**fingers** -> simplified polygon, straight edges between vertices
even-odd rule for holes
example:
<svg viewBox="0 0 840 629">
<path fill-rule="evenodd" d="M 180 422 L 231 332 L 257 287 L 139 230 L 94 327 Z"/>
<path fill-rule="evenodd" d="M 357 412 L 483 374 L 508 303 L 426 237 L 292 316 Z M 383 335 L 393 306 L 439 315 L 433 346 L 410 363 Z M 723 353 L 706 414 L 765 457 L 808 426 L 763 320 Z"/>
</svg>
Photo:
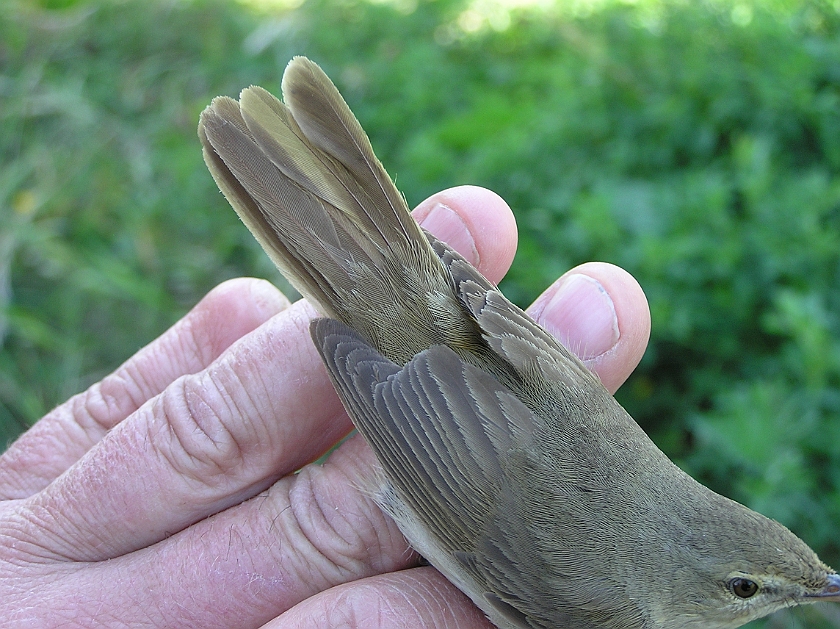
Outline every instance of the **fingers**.
<svg viewBox="0 0 840 629">
<path fill-rule="evenodd" d="M 336 627 L 375 629 L 419 629 L 431 627 L 457 627 L 461 629 L 493 629 L 492 623 L 458 590 L 438 572 L 429 566 L 389 574 L 385 574 L 342 585 L 305 600 L 276 619 L 264 625 L 263 629 L 330 629 Z"/>
<path fill-rule="evenodd" d="M 634 370 L 643 356 L 650 334 L 650 314 L 646 298 L 640 286 L 629 273 L 611 264 L 593 262 L 581 265 L 569 271 L 549 287 L 534 303 L 528 311 L 531 316 L 556 336 L 560 342 L 583 360 L 587 367 L 598 375 L 608 390 L 614 393 Z"/>
<path fill-rule="evenodd" d="M 116 427 L 60 478 L 17 507 L 25 520 L 34 522 L 41 533 L 44 552 L 75 561 L 97 561 L 116 557 L 154 543 L 211 514 L 238 503 L 321 455 L 351 429 L 306 331 L 314 311 L 302 300 L 273 318 L 229 348 L 205 370 L 181 377 Z"/>
<path fill-rule="evenodd" d="M 491 628 L 467 599 L 433 568 L 405 571 L 417 561 L 395 524 L 376 507 L 363 489 L 373 463 L 373 455 L 358 435 L 344 443 L 324 466 L 307 466 L 301 473 L 284 478 L 265 493 L 203 521 L 153 546 L 110 561 L 87 564 L 84 570 L 66 571 L 39 594 L 51 601 L 51 609 L 61 609 L 63 601 L 72 601 L 74 617 L 102 615 L 102 610 L 115 610 L 121 626 L 168 626 L 214 628 L 259 625 L 294 607 L 275 627 L 373 627 L 376 613 L 384 611 L 383 626 L 423 627 L 432 626 Z M 406 624 L 388 625 L 403 616 Z M 345 613 L 348 624 L 336 622 Z M 363 585 L 359 591 L 345 583 Z"/>
<path fill-rule="evenodd" d="M 0 458 L 0 500 L 28 496 L 44 487 L 76 461 L 107 432 L 182 375 L 197 372 L 206 367 L 237 339 L 256 328 L 276 313 L 288 306 L 288 300 L 269 283 L 261 280 L 243 278 L 223 283 L 214 289 L 182 319 L 155 341 L 132 357 L 112 374 L 51 412 L 17 440 Z"/>
<path fill-rule="evenodd" d="M 270 490 L 200 522 L 158 544 L 112 560 L 87 564 L 84 571 L 63 571 L 64 576 L 52 582 L 49 592 L 39 592 L 55 609 L 62 601 L 71 600 L 78 613 L 102 614 L 101 610 L 117 610 L 120 626 L 216 628 L 258 626 L 305 599 L 339 584 L 404 568 L 417 562 L 395 524 L 360 490 L 373 464 L 373 454 L 358 435 L 346 441 L 324 466 L 310 466 L 275 483 Z"/>
</svg>

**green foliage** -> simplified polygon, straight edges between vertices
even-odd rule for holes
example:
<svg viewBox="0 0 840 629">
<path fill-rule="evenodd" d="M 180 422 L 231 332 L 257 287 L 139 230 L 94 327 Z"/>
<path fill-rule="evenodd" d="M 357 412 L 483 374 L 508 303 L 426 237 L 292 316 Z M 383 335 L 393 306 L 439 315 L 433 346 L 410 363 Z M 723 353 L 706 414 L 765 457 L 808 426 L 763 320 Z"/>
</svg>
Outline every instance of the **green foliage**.
<svg viewBox="0 0 840 629">
<path fill-rule="evenodd" d="M 38 8 L 29 3 L 9 4 L 0 19 L 0 352 L 0 431 L 10 437 L 62 400 L 95 381 L 164 329 L 220 280 L 245 273 L 278 278 L 222 199 L 201 162 L 195 129 L 198 114 L 213 96 L 258 83 L 277 93 L 282 68 L 293 54 L 309 54 L 333 77 L 370 134 L 378 153 L 412 204 L 444 187 L 470 182 L 494 189 L 510 202 L 520 223 L 519 257 L 502 288 L 523 305 L 572 264 L 596 258 L 620 264 L 639 278 L 651 304 L 654 334 L 645 360 L 618 397 L 671 456 L 710 486 L 788 524 L 834 565 L 840 564 L 835 522 L 840 521 L 840 47 L 838 4 L 819 0 L 765 2 L 728 0 L 561 3 L 546 10 L 452 0 L 371 3 L 354 0 L 310 0 L 296 9 L 267 11 L 221 2 L 64 1 Z M 777 616 L 768 626 L 820 626 L 826 611 L 814 609 Z"/>
</svg>

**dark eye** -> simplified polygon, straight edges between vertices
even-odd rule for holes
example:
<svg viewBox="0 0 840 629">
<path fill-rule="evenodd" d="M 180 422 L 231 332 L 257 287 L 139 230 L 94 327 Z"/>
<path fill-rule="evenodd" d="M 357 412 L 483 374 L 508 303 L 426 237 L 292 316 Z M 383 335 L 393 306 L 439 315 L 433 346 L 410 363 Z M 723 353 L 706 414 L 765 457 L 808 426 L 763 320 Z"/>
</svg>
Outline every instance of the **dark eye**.
<svg viewBox="0 0 840 629">
<path fill-rule="evenodd" d="M 729 587 L 733 594 L 740 598 L 746 599 L 751 597 L 756 594 L 758 590 L 758 586 L 755 582 L 745 578 L 734 578 L 729 583 Z"/>
</svg>

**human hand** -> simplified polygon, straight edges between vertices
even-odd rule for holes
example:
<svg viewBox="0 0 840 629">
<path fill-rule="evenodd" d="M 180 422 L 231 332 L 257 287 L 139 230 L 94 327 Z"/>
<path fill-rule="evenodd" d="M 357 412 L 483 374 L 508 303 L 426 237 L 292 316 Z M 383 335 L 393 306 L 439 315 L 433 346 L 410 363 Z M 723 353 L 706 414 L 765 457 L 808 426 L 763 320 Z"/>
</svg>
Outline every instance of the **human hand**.
<svg viewBox="0 0 840 629">
<path fill-rule="evenodd" d="M 362 490 L 376 463 L 360 436 L 347 439 L 322 466 L 310 465 L 352 429 L 307 333 L 314 310 L 304 301 L 292 305 L 267 282 L 241 278 L 218 286 L 176 325 L 101 382 L 51 412 L 0 456 L 0 617 L 15 627 L 110 627 L 131 626 L 319 628 L 341 627 L 491 627 L 471 602 L 431 567 L 422 567 L 394 524 Z M 590 263 L 568 272 L 534 303 L 529 313 L 573 350 L 581 350 L 587 364 L 613 392 L 639 362 L 649 335 L 649 315 L 642 291 L 627 273 L 610 265 Z M 509 207 L 487 190 L 464 186 L 435 195 L 414 212 L 425 227 L 453 246 L 493 281 L 499 281 L 512 261 L 517 233 Z"/>
</svg>

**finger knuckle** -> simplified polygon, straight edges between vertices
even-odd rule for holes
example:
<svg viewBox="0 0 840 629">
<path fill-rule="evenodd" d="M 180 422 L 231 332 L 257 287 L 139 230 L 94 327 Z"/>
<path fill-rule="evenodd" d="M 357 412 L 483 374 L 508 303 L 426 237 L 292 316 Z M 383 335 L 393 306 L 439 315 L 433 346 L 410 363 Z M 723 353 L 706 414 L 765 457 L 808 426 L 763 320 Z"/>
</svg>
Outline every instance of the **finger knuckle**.
<svg viewBox="0 0 840 629">
<path fill-rule="evenodd" d="M 296 475 L 289 491 L 289 507 L 285 514 L 287 520 L 284 527 L 290 533 L 301 570 L 308 572 L 308 577 L 324 580 L 327 586 L 375 573 L 383 567 L 375 565 L 379 557 L 394 556 L 390 549 L 396 538 L 403 539 L 392 522 L 385 516 L 372 500 L 357 489 L 346 490 L 350 485 L 338 482 L 320 466 L 307 466 Z M 334 487 L 345 487 L 342 497 L 335 495 Z"/>
<path fill-rule="evenodd" d="M 181 377 L 170 385 L 158 399 L 157 405 L 166 429 L 166 438 L 159 452 L 180 475 L 206 485 L 214 486 L 231 481 L 246 461 L 243 444 L 245 422 L 239 421 L 243 414 L 223 386 L 219 386 L 205 373 Z"/>
</svg>

